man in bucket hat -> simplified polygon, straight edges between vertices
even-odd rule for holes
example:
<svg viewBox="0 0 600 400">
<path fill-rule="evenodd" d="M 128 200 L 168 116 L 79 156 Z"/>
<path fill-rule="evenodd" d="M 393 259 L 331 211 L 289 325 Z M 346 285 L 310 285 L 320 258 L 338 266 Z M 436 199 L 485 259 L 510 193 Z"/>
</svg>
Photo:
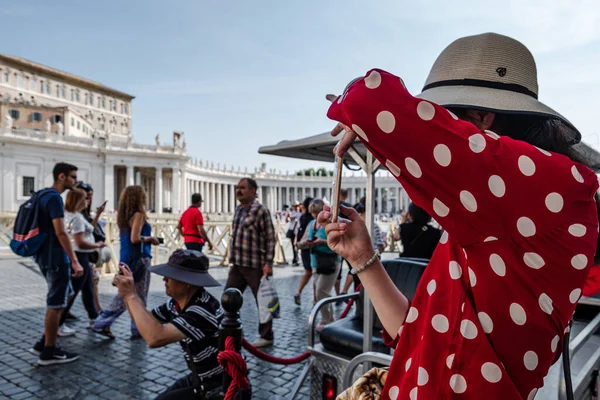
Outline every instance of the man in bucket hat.
<svg viewBox="0 0 600 400">
<path fill-rule="evenodd" d="M 157 307 L 151 312 L 147 310 L 144 303 L 136 293 L 132 274 L 128 266 L 121 264 L 119 273 L 115 277 L 113 281 L 124 301 L 143 338 L 151 348 L 162 347 L 178 341 L 183 348 L 185 357 L 191 372 L 176 382 L 157 398 L 157 400 L 211 398 L 217 395 L 222 385 L 223 371 L 217 360 L 218 350 L 218 328 L 224 314 L 219 302 L 203 288 L 220 285 L 208 272 L 209 266 L 208 258 L 200 252 L 192 250 L 176 250 L 170 257 L 167 263 L 151 267 L 150 271 L 162 276 L 165 283 L 166 293 L 170 298 L 166 303 Z"/>
</svg>

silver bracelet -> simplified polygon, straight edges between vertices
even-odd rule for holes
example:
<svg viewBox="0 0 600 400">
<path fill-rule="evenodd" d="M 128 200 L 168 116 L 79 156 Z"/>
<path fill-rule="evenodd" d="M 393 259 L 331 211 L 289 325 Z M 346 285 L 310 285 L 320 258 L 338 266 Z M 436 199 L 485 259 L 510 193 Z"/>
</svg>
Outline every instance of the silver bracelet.
<svg viewBox="0 0 600 400">
<path fill-rule="evenodd" d="M 351 272 L 353 274 L 357 274 L 363 271 L 377 260 L 380 254 L 378 250 L 375 250 L 375 251 L 372 257 L 359 267 L 357 268 L 353 268 Z"/>
</svg>

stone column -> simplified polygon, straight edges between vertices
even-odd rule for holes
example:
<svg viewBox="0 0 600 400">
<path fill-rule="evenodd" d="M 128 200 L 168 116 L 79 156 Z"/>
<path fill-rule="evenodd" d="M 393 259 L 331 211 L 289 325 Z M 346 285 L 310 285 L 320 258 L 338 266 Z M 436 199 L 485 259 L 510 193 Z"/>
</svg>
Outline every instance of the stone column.
<svg viewBox="0 0 600 400">
<path fill-rule="evenodd" d="M 136 172 L 135 173 L 135 185 L 142 185 L 142 180 L 141 173 L 142 172 L 138 171 Z"/>
<path fill-rule="evenodd" d="M 133 166 L 129 165 L 127 166 L 126 167 L 126 186 L 130 186 L 134 185 L 134 171 Z"/>
<path fill-rule="evenodd" d="M 155 213 L 163 213 L 163 189 L 162 168 L 156 166 L 155 171 Z"/>
<path fill-rule="evenodd" d="M 231 212 L 234 213 L 237 205 L 236 192 L 236 185 L 230 185 L 231 197 Z"/>
<path fill-rule="evenodd" d="M 230 211 L 229 202 L 229 186 L 228 184 L 224 184 L 223 187 L 223 212 L 228 214 L 232 211 Z"/>
<path fill-rule="evenodd" d="M 381 213 L 382 211 L 382 188 L 378 188 L 376 189 L 377 193 L 377 213 Z"/>
<path fill-rule="evenodd" d="M 222 184 L 218 183 L 216 185 L 216 189 L 217 207 L 216 211 L 218 212 L 222 212 L 223 211 L 222 196 Z"/>
<path fill-rule="evenodd" d="M 171 200 L 172 212 L 176 214 L 180 213 L 180 201 L 181 195 L 180 190 L 180 177 L 179 168 L 173 168 L 172 171 L 173 171 L 171 193 Z"/>
<path fill-rule="evenodd" d="M 210 182 L 209 185 L 209 194 L 208 194 L 210 201 L 209 208 L 209 212 L 211 212 L 211 213 L 215 211 L 215 184 L 212 182 Z"/>
<path fill-rule="evenodd" d="M 115 198 L 115 177 L 114 171 L 115 173 L 114 164 L 106 162 L 104 169 L 104 199 L 108 201 L 106 207 L 106 211 L 115 210 L 117 206 Z M 8 191 L 4 193 L 9 193 Z"/>
</svg>

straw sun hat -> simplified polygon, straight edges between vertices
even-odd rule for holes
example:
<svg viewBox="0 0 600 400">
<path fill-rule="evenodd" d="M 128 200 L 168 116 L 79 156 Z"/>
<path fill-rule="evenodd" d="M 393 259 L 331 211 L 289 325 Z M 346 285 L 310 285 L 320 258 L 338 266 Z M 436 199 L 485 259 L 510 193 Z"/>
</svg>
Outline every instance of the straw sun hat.
<svg viewBox="0 0 600 400">
<path fill-rule="evenodd" d="M 538 92 L 537 71 L 535 61 L 529 50 L 517 40 L 493 32 L 459 38 L 443 50 L 434 63 L 421 94 L 417 96 L 445 107 L 471 108 L 494 112 L 535 115 L 558 118 L 573 129 L 573 145 L 581 140 L 581 135 L 573 125 L 563 116 L 538 100 Z"/>
</svg>

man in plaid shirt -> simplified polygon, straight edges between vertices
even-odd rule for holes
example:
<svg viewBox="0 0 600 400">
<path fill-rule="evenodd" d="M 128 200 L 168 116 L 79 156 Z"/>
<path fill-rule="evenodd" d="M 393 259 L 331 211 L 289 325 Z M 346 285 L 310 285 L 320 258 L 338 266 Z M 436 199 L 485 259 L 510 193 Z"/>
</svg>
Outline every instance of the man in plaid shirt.
<svg viewBox="0 0 600 400">
<path fill-rule="evenodd" d="M 236 288 L 243 292 L 248 285 L 251 289 L 256 300 L 261 278 L 265 276 L 271 276 L 276 242 L 273 224 L 268 209 L 256 200 L 257 185 L 256 181 L 250 178 L 243 178 L 238 184 L 236 190 L 236 198 L 240 203 L 236 210 L 234 217 L 231 236 L 230 269 L 226 288 Z M 253 345 L 257 347 L 265 347 L 273 344 L 272 321 L 264 324 L 259 324 L 259 331 L 260 337 Z"/>
</svg>

